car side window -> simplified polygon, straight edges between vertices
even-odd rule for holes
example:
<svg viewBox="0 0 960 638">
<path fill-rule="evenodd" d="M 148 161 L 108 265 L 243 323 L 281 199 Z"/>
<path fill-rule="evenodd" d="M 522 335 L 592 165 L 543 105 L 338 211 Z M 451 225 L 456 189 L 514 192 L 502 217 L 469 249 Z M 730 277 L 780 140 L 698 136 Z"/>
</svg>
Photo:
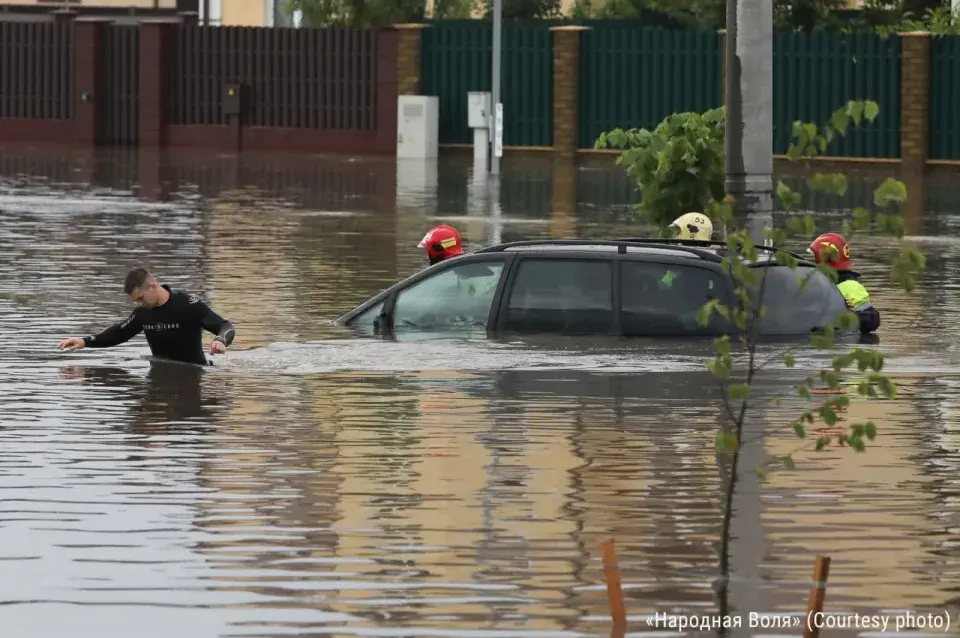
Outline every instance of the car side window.
<svg viewBox="0 0 960 638">
<path fill-rule="evenodd" d="M 355 317 L 346 325 L 349 327 L 365 333 L 379 334 L 380 330 L 378 324 L 378 319 L 384 307 L 384 302 L 382 301 Z"/>
<path fill-rule="evenodd" d="M 613 321 L 612 284 L 612 262 L 608 260 L 589 260 L 524 258 L 519 262 L 517 272 L 506 308 L 505 329 L 518 332 L 550 332 L 568 334 L 606 333 L 611 329 Z"/>
<path fill-rule="evenodd" d="M 621 261 L 621 325 L 624 336 L 712 336 L 723 334 L 727 329 L 726 323 L 717 313 L 712 313 L 710 321 L 705 327 L 700 325 L 697 316 L 702 307 L 712 299 L 724 300 L 726 289 L 725 278 L 718 272 L 686 265 L 635 261 Z"/>
<path fill-rule="evenodd" d="M 766 310 L 760 326 L 760 333 L 764 335 L 802 335 L 823 327 L 847 309 L 839 289 L 827 276 L 814 267 L 797 267 L 779 266 L 765 266 L 767 271 L 762 303 Z M 749 289 L 751 301 L 757 305 L 760 293 L 759 284 Z"/>
<path fill-rule="evenodd" d="M 477 328 L 486 327 L 497 287 L 505 265 L 503 259 L 463 263 L 433 274 L 399 292 L 393 311 L 393 330 L 414 329 Z"/>
</svg>

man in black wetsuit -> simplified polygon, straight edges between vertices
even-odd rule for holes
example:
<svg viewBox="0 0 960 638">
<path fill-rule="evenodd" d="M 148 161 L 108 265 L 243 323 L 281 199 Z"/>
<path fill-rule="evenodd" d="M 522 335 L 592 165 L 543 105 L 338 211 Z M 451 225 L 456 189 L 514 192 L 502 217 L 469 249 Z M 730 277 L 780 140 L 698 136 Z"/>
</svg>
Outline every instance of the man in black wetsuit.
<svg viewBox="0 0 960 638">
<path fill-rule="evenodd" d="M 59 343 L 60 350 L 73 351 L 87 347 L 102 348 L 122 344 L 143 331 L 154 357 L 201 365 L 208 365 L 202 346 L 202 328 L 217 335 L 210 346 L 210 354 L 222 354 L 235 338 L 234 326 L 215 312 L 196 296 L 171 290 L 169 286 L 160 284 L 145 268 L 134 268 L 127 275 L 124 285 L 124 292 L 130 296 L 137 306 L 127 319 L 111 326 L 95 335 L 78 338 L 65 339 Z"/>
</svg>

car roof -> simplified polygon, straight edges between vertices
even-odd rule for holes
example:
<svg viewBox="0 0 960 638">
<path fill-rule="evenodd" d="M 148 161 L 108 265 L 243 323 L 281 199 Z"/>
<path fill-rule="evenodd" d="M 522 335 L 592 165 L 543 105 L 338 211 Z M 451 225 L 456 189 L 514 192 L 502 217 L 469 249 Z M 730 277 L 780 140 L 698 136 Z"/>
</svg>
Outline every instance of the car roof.
<svg viewBox="0 0 960 638">
<path fill-rule="evenodd" d="M 717 263 L 722 262 L 727 251 L 726 242 L 679 239 L 641 238 L 622 238 L 618 239 L 577 240 L 573 239 L 539 239 L 508 242 L 483 248 L 471 254 L 480 254 L 502 252 L 540 251 L 547 252 L 610 252 L 615 251 L 621 254 L 640 254 L 683 257 Z M 757 250 L 762 251 L 756 263 L 775 261 L 776 250 L 786 252 L 805 264 L 809 260 L 804 256 L 770 246 L 757 245 Z"/>
<path fill-rule="evenodd" d="M 570 239 L 539 239 L 508 242 L 486 247 L 454 257 L 441 263 L 472 261 L 483 255 L 524 252 L 551 253 L 616 252 L 620 254 L 639 254 L 686 258 L 720 265 L 727 250 L 726 242 L 677 239 L 645 238 L 622 238 L 616 239 L 582 240 Z M 439 263 L 395 282 L 358 306 L 335 319 L 334 323 L 351 320 L 377 303 L 383 303 L 391 291 L 411 280 L 425 278 L 427 272 L 440 265 Z M 761 245 L 756 247 L 761 251 L 756 265 L 776 263 L 776 248 Z M 805 257 L 789 251 L 784 251 L 796 258 L 801 264 L 816 267 L 814 263 Z"/>
</svg>

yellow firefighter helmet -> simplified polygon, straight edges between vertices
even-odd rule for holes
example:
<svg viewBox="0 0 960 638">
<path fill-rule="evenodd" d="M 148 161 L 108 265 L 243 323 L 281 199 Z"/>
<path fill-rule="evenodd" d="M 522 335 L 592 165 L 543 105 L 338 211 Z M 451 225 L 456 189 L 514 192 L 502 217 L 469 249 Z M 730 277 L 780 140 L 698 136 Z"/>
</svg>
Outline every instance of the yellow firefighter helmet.
<svg viewBox="0 0 960 638">
<path fill-rule="evenodd" d="M 713 231 L 713 227 L 712 223 L 708 217 L 702 213 L 690 212 L 679 217 L 672 222 L 669 227 L 675 234 L 677 238 L 691 240 L 697 240 L 708 241 L 712 239 Z"/>
</svg>

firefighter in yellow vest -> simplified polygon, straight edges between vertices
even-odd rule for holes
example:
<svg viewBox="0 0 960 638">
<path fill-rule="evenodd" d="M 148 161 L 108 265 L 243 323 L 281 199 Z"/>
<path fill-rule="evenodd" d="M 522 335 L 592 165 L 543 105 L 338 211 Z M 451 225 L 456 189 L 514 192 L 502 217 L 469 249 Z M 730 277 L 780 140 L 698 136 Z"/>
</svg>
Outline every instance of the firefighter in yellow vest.
<svg viewBox="0 0 960 638">
<path fill-rule="evenodd" d="M 880 313 L 871 303 L 868 291 L 860 282 L 860 273 L 852 269 L 852 262 L 850 249 L 844 237 L 837 233 L 825 233 L 816 238 L 807 249 L 813 255 L 817 264 L 826 264 L 838 273 L 838 287 L 850 309 L 856 313 L 860 321 L 860 331 L 865 334 L 875 332 L 880 324 Z"/>
</svg>

